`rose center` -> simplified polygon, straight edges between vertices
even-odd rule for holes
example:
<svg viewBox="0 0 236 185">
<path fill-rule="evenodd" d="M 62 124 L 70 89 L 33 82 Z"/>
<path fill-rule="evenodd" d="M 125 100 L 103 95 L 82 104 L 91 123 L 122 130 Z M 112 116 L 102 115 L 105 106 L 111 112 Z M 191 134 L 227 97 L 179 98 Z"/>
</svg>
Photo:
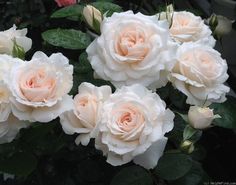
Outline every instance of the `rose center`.
<svg viewBox="0 0 236 185">
<path fill-rule="evenodd" d="M 136 28 L 127 28 L 120 33 L 118 38 L 116 42 L 115 49 L 117 53 L 118 54 L 132 60 L 139 61 L 143 60 L 147 54 L 149 49 L 148 50 L 148 46 L 146 43 L 146 36 L 143 30 Z"/>
<path fill-rule="evenodd" d="M 121 107 L 118 114 L 117 120 L 116 122 L 118 127 L 122 130 L 126 132 L 129 132 L 137 127 L 138 127 L 144 123 L 144 118 L 142 114 L 139 109 L 130 105 L 126 105 L 128 106 Z"/>
<path fill-rule="evenodd" d="M 36 69 L 29 72 L 30 73 L 23 74 L 19 80 L 20 82 L 20 88 L 22 93 L 27 100 L 35 102 L 43 102 L 55 97 L 56 83 L 56 79 L 48 72 L 43 69 Z"/>
</svg>

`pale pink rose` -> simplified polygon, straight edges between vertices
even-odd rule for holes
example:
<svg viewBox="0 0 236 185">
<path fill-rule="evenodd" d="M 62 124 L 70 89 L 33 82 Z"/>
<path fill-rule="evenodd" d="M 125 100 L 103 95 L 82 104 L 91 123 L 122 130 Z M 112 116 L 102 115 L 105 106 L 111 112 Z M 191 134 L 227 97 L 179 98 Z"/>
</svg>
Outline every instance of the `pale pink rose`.
<svg viewBox="0 0 236 185">
<path fill-rule="evenodd" d="M 79 94 L 77 94 L 74 98 L 74 105 L 71 111 L 66 112 L 60 116 L 62 128 L 66 134 L 72 134 L 77 133 L 81 134 L 77 137 L 76 141 L 76 145 L 80 143 L 84 145 L 88 144 L 90 140 L 90 138 L 95 138 L 97 133 L 96 131 L 97 129 L 97 123 L 99 122 L 101 114 L 102 114 L 101 109 L 104 101 L 109 97 L 111 93 L 111 89 L 109 86 L 105 86 L 97 87 L 92 84 L 88 83 L 85 82 L 80 85 L 78 90 Z"/>
<path fill-rule="evenodd" d="M 64 112 L 70 109 L 72 105 L 72 100 L 67 94 L 71 90 L 73 82 L 72 79 L 73 70 L 73 66 L 69 64 L 69 60 L 64 56 L 61 53 L 53 54 L 49 57 L 41 52 L 36 52 L 33 57 L 31 61 L 16 65 L 12 69 L 11 74 L 11 78 L 9 82 L 10 89 L 13 95 L 13 98 L 11 98 L 13 114 L 20 120 L 28 120 L 32 122 L 36 121 L 43 122 L 48 122 L 54 119 Z"/>
<path fill-rule="evenodd" d="M 10 100 L 11 99 L 9 99 L 11 95 L 10 91 L 7 86 L 7 85 L 2 82 L 4 81 L 0 81 L 0 122 L 6 121 L 7 120 L 10 113 L 11 113 Z"/>
<path fill-rule="evenodd" d="M 77 3 L 77 0 L 55 0 L 55 1 L 59 7 L 72 5 Z M 79 3 L 79 0 L 78 1 Z"/>
<path fill-rule="evenodd" d="M 154 87 L 160 87 L 166 84 L 167 80 L 167 75 L 174 65 L 176 49 L 176 44 L 171 39 L 169 35 L 169 30 L 167 21 L 158 21 L 156 16 L 147 16 L 140 13 L 135 14 L 131 11 L 126 11 L 128 12 L 115 13 L 110 17 L 105 17 L 101 24 L 101 35 L 91 43 L 91 45 L 87 48 L 88 58 L 95 72 L 95 76 L 102 79 L 110 81 L 117 87 L 139 83 L 147 87 L 155 83 Z"/>
<path fill-rule="evenodd" d="M 195 16 L 193 13 L 184 11 L 180 11 L 182 12 L 174 12 L 172 20 L 171 28 L 170 29 L 171 37 L 176 41 L 179 43 L 192 42 L 196 42 L 213 47 L 214 47 L 215 43 L 215 39 L 212 37 L 212 33 L 210 29 L 207 25 L 205 25 L 203 20 L 199 16 Z"/>
<path fill-rule="evenodd" d="M 18 65 L 23 62 L 22 60 L 15 58 L 14 58 L 11 56 L 7 55 L 3 54 L 5 55 L 0 55 L 0 122 L 6 121 L 11 112 L 10 97 L 12 96 L 12 92 L 11 94 L 8 84 L 9 81 L 11 68 L 16 65 Z"/>
<path fill-rule="evenodd" d="M 138 84 L 130 86 L 124 86 L 113 94 L 103 103 L 102 117 L 99 124 L 99 134 L 95 141 L 96 143 L 96 148 L 102 150 L 104 155 L 107 156 L 107 162 L 115 166 L 124 164 L 129 162 L 132 160 L 136 163 L 148 169 L 155 167 L 164 150 L 167 140 L 167 138 L 163 135 L 173 129 L 174 114 L 168 109 L 167 110 L 165 104 L 156 93 L 153 93 L 144 87 Z"/>
<path fill-rule="evenodd" d="M 227 65 L 226 61 L 222 59 L 220 53 L 208 46 L 201 45 L 196 43 L 185 43 L 178 48 L 177 55 L 177 60 L 175 65 L 170 76 L 170 79 L 175 87 L 187 96 L 187 103 L 192 105 L 196 105 L 203 106 L 203 104 L 208 105 L 213 102 L 222 102 L 226 100 L 225 95 L 229 90 L 229 88 L 223 84 L 227 80 L 228 76 L 227 71 Z"/>
</svg>

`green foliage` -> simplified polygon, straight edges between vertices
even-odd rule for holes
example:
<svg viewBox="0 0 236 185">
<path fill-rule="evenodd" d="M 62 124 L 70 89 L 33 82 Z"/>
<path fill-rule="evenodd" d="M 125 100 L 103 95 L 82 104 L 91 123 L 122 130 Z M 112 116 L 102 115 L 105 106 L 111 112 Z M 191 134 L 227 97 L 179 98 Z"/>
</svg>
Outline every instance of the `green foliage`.
<svg viewBox="0 0 236 185">
<path fill-rule="evenodd" d="M 193 161 L 192 161 L 191 157 L 185 154 L 179 153 L 165 153 L 160 159 L 156 168 L 155 169 L 155 174 L 162 178 L 166 180 L 175 180 L 180 178 L 181 177 L 182 177 L 189 172 L 192 166 Z"/>
<path fill-rule="evenodd" d="M 50 44 L 54 46 L 62 47 L 68 49 L 74 49 L 72 50 L 79 49 L 84 49 L 91 43 L 90 38 L 87 34 L 82 32 L 78 30 L 70 29 L 63 29 L 57 28 L 59 29 L 52 29 L 47 31 L 43 33 L 42 34 L 43 39 L 49 43 Z"/>
<path fill-rule="evenodd" d="M 112 15 L 115 12 L 121 12 L 122 10 L 122 8 L 118 5 L 108 2 L 95 2 L 91 4 L 103 13 L 101 14 L 105 14 L 108 17 Z"/>
<path fill-rule="evenodd" d="M 171 182 L 170 184 L 173 185 L 202 185 L 204 181 L 204 180 L 204 176 L 206 175 L 204 171 L 201 166 L 201 164 L 195 161 L 192 162 L 192 166 L 191 168 L 188 172 L 188 173 L 184 174 L 186 175 L 182 177 L 177 180 Z M 205 181 L 205 182 L 209 182 L 207 181 Z"/>
<path fill-rule="evenodd" d="M 0 171 L 7 173 L 14 174 L 14 175 L 27 177 L 35 169 L 37 165 L 37 159 L 31 153 L 25 152 L 17 152 L 12 155 L 11 156 L 0 160 Z"/>
<path fill-rule="evenodd" d="M 23 60 L 25 59 L 25 53 L 24 48 L 18 45 L 15 40 L 13 41 L 14 43 L 12 54 L 13 57 L 19 58 Z"/>
<path fill-rule="evenodd" d="M 183 133 L 183 140 L 190 140 L 194 142 L 198 141 L 200 138 L 202 134 L 202 131 L 200 130 L 195 129 L 190 126 L 191 125 L 186 125 L 186 126 Z"/>
<path fill-rule="evenodd" d="M 152 185 L 153 183 L 151 175 L 145 170 L 142 168 L 138 166 L 132 166 L 124 168 L 117 174 L 116 174 L 112 180 L 110 185 Z"/>
<path fill-rule="evenodd" d="M 84 52 L 79 56 L 79 61 L 71 61 L 71 63 L 74 67 L 74 72 L 73 77 L 74 81 L 72 90 L 71 90 L 70 94 L 74 95 L 78 93 L 78 86 L 83 82 L 89 82 L 97 86 L 108 85 L 114 90 L 115 89 L 113 85 L 108 81 L 107 81 L 100 79 L 94 79 L 94 72 L 87 58 L 87 54 L 88 53 Z"/>
<path fill-rule="evenodd" d="M 223 103 L 215 103 L 210 106 L 210 107 L 214 109 L 214 114 L 218 114 L 222 117 L 214 120 L 213 124 L 217 126 L 218 126 L 231 129 L 235 129 L 236 127 L 236 98 L 232 97 L 233 96 L 228 96 L 227 99 L 227 101 Z"/>
<path fill-rule="evenodd" d="M 83 10 L 83 7 L 84 6 L 76 4 L 78 5 L 74 5 L 66 7 L 63 8 L 58 10 L 51 15 L 51 18 L 74 18 L 76 20 L 81 20 L 83 13 L 82 14 Z"/>
</svg>

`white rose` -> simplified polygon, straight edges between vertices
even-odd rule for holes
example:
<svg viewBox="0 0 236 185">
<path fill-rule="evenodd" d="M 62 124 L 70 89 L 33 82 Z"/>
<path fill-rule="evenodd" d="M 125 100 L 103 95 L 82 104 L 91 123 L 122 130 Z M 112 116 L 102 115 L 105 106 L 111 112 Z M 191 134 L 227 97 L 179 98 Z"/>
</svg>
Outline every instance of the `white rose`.
<svg viewBox="0 0 236 185">
<path fill-rule="evenodd" d="M 16 65 L 12 68 L 10 81 L 8 83 L 13 96 L 11 99 L 12 105 L 12 112 L 18 119 L 23 120 L 28 120 L 32 122 L 38 121 L 41 122 L 48 122 L 54 119 L 64 112 L 71 109 L 72 105 L 72 100 L 69 95 L 66 94 L 71 90 L 73 82 L 72 79 L 73 70 L 73 66 L 69 64 L 68 59 L 60 53 L 53 54 L 49 57 L 41 52 L 36 52 L 33 57 L 31 61 Z"/>
<path fill-rule="evenodd" d="M 11 142 L 16 136 L 20 130 L 21 128 L 25 128 L 29 126 L 29 123 L 22 121 L 18 120 L 16 117 L 11 114 L 6 121 L 2 122 L 0 120 L 0 144 L 7 143 Z"/>
<path fill-rule="evenodd" d="M 191 106 L 188 113 L 188 119 L 191 126 L 196 129 L 204 129 L 209 127 L 214 119 L 219 118 L 221 117 L 218 115 L 214 115 L 213 111 L 214 110 L 207 107 L 205 107 Z"/>
<path fill-rule="evenodd" d="M 13 25 L 13 27 L 8 30 L 2 31 L 0 33 L 0 54 L 5 54 L 12 55 L 13 48 L 14 44 L 14 39 L 18 45 L 24 48 L 25 53 L 26 52 L 30 49 L 32 45 L 32 41 L 30 38 L 26 37 L 27 31 L 27 29 L 17 30 L 15 25 Z"/>
<path fill-rule="evenodd" d="M 101 120 L 99 124 L 99 134 L 95 141 L 96 143 L 96 148 L 102 150 L 103 154 L 107 156 L 107 162 L 115 166 L 124 164 L 129 162 L 132 160 L 136 163 L 148 169 L 155 167 L 164 150 L 167 140 L 167 138 L 163 135 L 173 129 L 174 114 L 169 109 L 165 109 L 165 104 L 156 93 L 153 93 L 142 86 L 137 84 L 130 86 L 124 86 L 111 95 L 109 99 L 104 102 Z"/>
<path fill-rule="evenodd" d="M 0 122 L 6 121 L 11 112 L 10 102 L 9 97 L 10 99 L 11 94 L 6 84 L 3 83 L 3 81 L 0 81 Z"/>
<path fill-rule="evenodd" d="M 210 45 L 208 46 L 214 47 L 215 43 L 215 39 L 211 36 L 212 33 L 210 29 L 207 25 L 205 25 L 203 20 L 199 16 L 195 16 L 195 15 L 189 12 L 183 11 L 179 12 L 174 12 L 172 23 L 170 30 L 171 35 L 173 39 L 177 42 L 181 43 L 188 42 L 196 42 L 201 43 L 205 45 Z"/>
<path fill-rule="evenodd" d="M 167 21 L 160 21 L 154 16 L 146 16 L 140 13 L 135 14 L 131 11 L 120 13 L 114 13 L 111 17 L 105 18 L 101 24 L 101 36 L 94 40 L 88 48 L 87 47 L 88 58 L 95 72 L 95 75 L 100 78 L 111 81 L 116 87 L 120 87 L 123 85 L 129 85 L 139 83 L 145 86 L 148 86 L 153 83 L 158 87 L 165 85 L 167 81 L 167 72 L 170 71 L 174 64 L 174 60 L 176 49 L 176 44 L 172 42 L 169 36 L 168 25 Z"/>
<path fill-rule="evenodd" d="M 16 58 L 14 58 L 8 55 L 1 55 L 0 53 L 0 122 L 6 121 L 11 112 L 10 100 L 11 94 L 11 93 L 7 84 L 7 83 L 9 80 L 9 74 L 12 67 L 13 66 L 18 64 L 22 62 L 22 61 Z"/>
<path fill-rule="evenodd" d="M 97 129 L 97 122 L 99 122 L 100 117 L 102 113 L 101 112 L 102 105 L 105 100 L 109 97 L 111 93 L 111 89 L 109 86 L 105 86 L 97 87 L 92 84 L 88 83 L 82 83 L 79 87 L 78 91 L 79 93 L 74 98 L 74 105 L 73 110 L 66 112 L 60 116 L 61 124 L 63 129 L 66 134 L 72 134 L 77 133 L 81 134 L 77 137 L 76 142 L 76 144 L 82 143 L 84 145 L 88 145 L 90 138 L 95 138 L 97 133 L 96 131 Z"/>
<path fill-rule="evenodd" d="M 228 76 L 227 71 L 227 65 L 226 61 L 221 58 L 220 53 L 210 47 L 193 43 L 185 43 L 178 48 L 177 55 L 177 60 L 175 65 L 170 76 L 170 79 L 175 87 L 187 96 L 187 103 L 194 105 L 208 105 L 212 102 L 222 102 L 226 100 L 225 95 L 229 90 L 229 88 L 223 84 L 227 80 Z"/>
</svg>

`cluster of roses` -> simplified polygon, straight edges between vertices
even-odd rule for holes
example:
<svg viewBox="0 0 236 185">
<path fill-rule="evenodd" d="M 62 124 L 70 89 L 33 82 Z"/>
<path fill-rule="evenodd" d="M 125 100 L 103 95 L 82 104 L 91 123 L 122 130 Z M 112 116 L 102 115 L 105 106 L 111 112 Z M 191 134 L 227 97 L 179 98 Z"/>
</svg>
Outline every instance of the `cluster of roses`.
<svg viewBox="0 0 236 185">
<path fill-rule="evenodd" d="M 74 66 L 69 65 L 68 59 L 61 54 L 53 54 L 49 57 L 41 52 L 36 52 L 31 61 L 26 62 L 6 55 L 0 55 L 0 142 L 11 141 L 19 129 L 28 125 L 25 121 L 34 122 L 48 122 L 59 116 L 62 127 L 66 134 L 79 134 L 75 142 L 78 144 L 87 145 L 91 138 L 95 138 L 95 147 L 103 152 L 110 164 L 115 165 L 121 165 L 131 161 L 148 169 L 155 167 L 164 150 L 167 140 L 164 134 L 172 130 L 174 115 L 167 107 L 157 94 L 148 89 L 155 89 L 165 86 L 169 80 L 176 88 L 187 96 L 187 103 L 196 106 L 208 105 L 213 102 L 225 102 L 225 95 L 230 89 L 223 84 L 228 78 L 226 61 L 221 58 L 220 53 L 213 49 L 215 41 L 208 26 L 204 24 L 202 19 L 188 12 L 164 12 L 154 16 L 146 16 L 140 13 L 135 14 L 131 11 L 120 13 L 115 13 L 110 17 L 95 17 L 101 15 L 95 8 L 86 7 L 84 12 L 92 12 L 88 24 L 92 27 L 94 21 L 100 21 L 100 29 L 101 35 L 96 38 L 87 49 L 88 58 L 94 70 L 95 76 L 111 82 L 117 89 L 113 94 L 109 86 L 98 87 L 85 82 L 79 86 L 78 93 L 73 99 L 68 94 L 72 87 L 73 83 L 72 75 Z M 2 47 L 0 34 L 0 52 Z M 86 20 L 89 20 L 89 16 L 84 15 Z"/>
</svg>

